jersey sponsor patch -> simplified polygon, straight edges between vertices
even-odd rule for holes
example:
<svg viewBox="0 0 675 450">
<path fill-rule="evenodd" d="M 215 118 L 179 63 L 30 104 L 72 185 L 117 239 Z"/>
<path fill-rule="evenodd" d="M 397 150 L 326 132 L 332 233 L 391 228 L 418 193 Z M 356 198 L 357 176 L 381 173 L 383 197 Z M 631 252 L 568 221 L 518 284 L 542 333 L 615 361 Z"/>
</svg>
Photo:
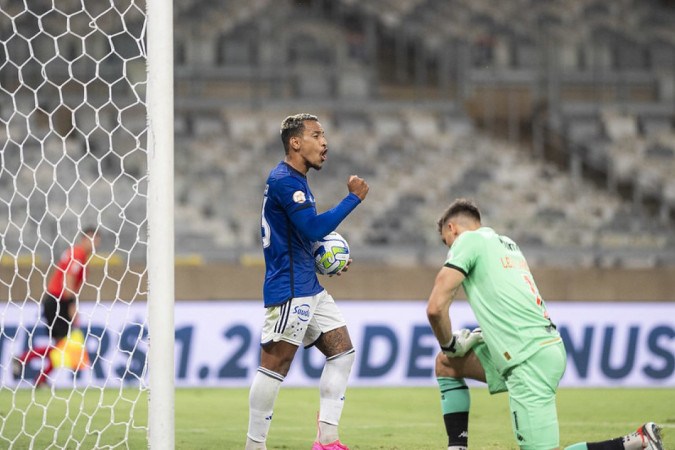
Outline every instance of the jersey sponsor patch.
<svg viewBox="0 0 675 450">
<path fill-rule="evenodd" d="M 293 201 L 297 203 L 304 203 L 306 200 L 305 193 L 302 191 L 295 191 L 293 195 Z"/>
</svg>

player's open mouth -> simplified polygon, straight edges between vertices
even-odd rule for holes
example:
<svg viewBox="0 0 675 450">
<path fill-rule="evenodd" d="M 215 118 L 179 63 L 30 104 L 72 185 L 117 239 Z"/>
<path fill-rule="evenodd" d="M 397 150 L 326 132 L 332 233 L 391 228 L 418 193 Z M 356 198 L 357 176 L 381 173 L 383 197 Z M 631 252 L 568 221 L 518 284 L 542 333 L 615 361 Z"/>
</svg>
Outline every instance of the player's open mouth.
<svg viewBox="0 0 675 450">
<path fill-rule="evenodd" d="M 322 153 L 321 154 L 321 159 L 322 161 L 326 161 L 327 159 L 327 151 L 326 151 Z"/>
</svg>

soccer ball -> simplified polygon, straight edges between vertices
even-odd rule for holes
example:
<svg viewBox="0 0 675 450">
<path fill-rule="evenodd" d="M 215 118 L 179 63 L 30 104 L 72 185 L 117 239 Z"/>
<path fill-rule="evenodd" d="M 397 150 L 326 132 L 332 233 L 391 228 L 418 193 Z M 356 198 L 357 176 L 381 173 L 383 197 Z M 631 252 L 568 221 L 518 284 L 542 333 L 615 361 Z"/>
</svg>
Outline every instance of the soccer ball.
<svg viewBox="0 0 675 450">
<path fill-rule="evenodd" d="M 313 243 L 312 248 L 312 253 L 315 263 L 315 269 L 317 273 L 325 275 L 332 275 L 337 273 L 347 265 L 350 255 L 349 247 L 347 242 L 338 232 L 332 232 L 323 238 Z"/>
</svg>

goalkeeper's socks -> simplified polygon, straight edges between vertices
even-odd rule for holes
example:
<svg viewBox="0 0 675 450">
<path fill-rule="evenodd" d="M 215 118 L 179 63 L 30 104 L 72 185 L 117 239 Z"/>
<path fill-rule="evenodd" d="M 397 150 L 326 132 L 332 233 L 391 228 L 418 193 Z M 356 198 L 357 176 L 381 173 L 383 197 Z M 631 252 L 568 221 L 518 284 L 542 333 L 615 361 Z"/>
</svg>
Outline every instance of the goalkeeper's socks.
<svg viewBox="0 0 675 450">
<path fill-rule="evenodd" d="M 466 449 L 468 445 L 468 422 L 470 403 L 470 396 L 468 388 L 464 380 L 450 377 L 438 377 L 437 379 L 441 395 L 441 407 L 443 415 L 446 432 L 448 436 L 448 448 L 452 450 Z"/>
<path fill-rule="evenodd" d="M 565 450 L 642 450 L 647 445 L 641 429 L 637 431 L 621 438 L 617 438 L 606 441 L 591 443 L 580 443 L 565 448 Z"/>
<path fill-rule="evenodd" d="M 41 387 L 46 384 L 48 380 L 50 375 L 54 368 L 50 357 L 53 347 L 49 347 L 45 352 L 43 366 L 42 370 L 39 373 L 35 380 L 35 387 Z"/>
<path fill-rule="evenodd" d="M 23 364 L 26 365 L 31 361 L 36 358 L 43 358 L 47 356 L 51 349 L 51 346 L 44 346 L 40 347 L 33 348 L 28 350 L 17 359 Z"/>
<path fill-rule="evenodd" d="M 274 404 L 284 377 L 277 373 L 259 366 L 254 378 L 251 387 L 249 397 L 249 426 L 247 436 L 250 440 L 259 443 L 263 443 L 266 441 L 272 418 Z"/>
<path fill-rule="evenodd" d="M 605 441 L 599 442 L 579 443 L 565 448 L 565 450 L 642 450 L 643 448 L 642 437 L 637 434 L 639 433 L 634 433 L 621 438 L 617 438 Z"/>
<path fill-rule="evenodd" d="M 567 447 L 563 450 L 625 450 L 621 438 L 606 441 L 589 443 L 584 442 L 575 444 Z M 640 446 L 639 449 L 643 449 Z"/>
</svg>

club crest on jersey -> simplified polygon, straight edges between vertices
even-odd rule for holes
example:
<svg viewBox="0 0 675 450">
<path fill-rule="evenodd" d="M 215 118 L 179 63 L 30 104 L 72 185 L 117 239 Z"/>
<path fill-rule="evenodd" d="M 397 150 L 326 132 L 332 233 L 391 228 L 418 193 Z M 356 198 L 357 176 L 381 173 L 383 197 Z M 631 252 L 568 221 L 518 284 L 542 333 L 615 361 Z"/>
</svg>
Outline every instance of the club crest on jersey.
<svg viewBox="0 0 675 450">
<path fill-rule="evenodd" d="M 305 193 L 301 191 L 295 191 L 293 195 L 293 201 L 297 203 L 304 203 L 306 200 Z"/>
</svg>

